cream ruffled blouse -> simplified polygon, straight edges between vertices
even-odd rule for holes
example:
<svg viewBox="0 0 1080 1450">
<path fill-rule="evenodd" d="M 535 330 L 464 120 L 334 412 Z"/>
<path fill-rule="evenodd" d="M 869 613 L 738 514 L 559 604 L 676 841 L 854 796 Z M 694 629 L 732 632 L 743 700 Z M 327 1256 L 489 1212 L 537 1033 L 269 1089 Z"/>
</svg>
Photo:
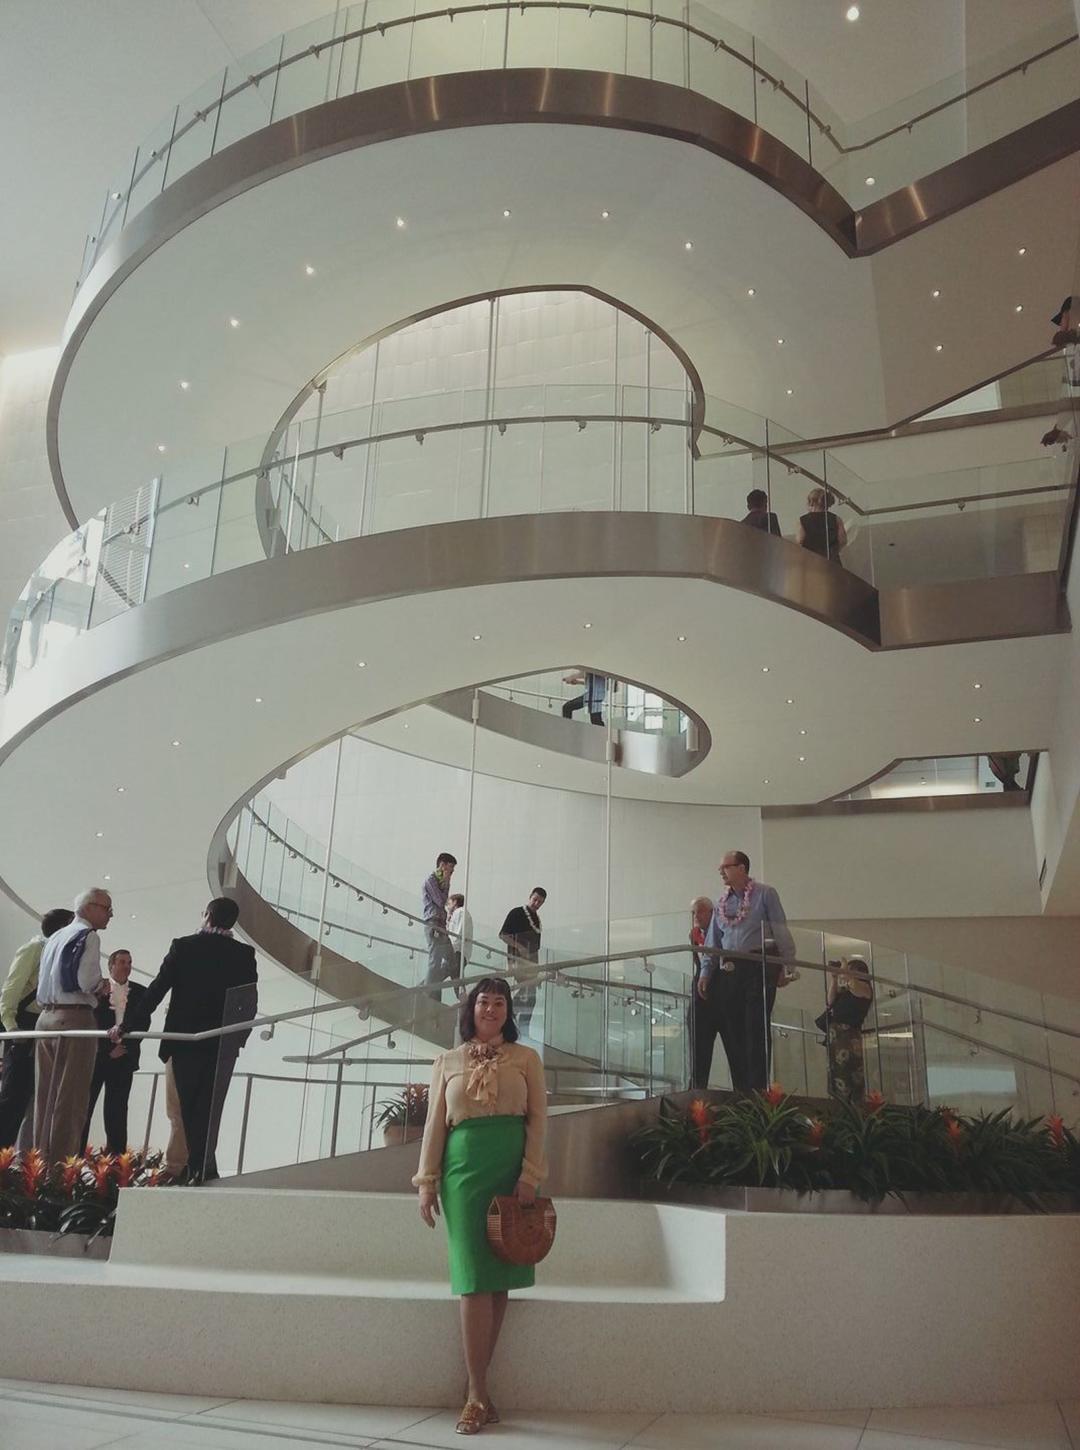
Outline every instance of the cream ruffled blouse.
<svg viewBox="0 0 1080 1450">
<path fill-rule="evenodd" d="M 449 1129 L 467 1119 L 500 1115 L 525 1117 L 526 1133 L 521 1179 L 535 1187 L 547 1174 L 544 1152 L 547 1108 L 546 1089 L 542 1061 L 535 1051 L 518 1043 L 504 1043 L 491 1050 L 474 1041 L 440 1055 L 433 1064 L 426 1123 L 421 1147 L 419 1170 L 412 1180 L 414 1185 L 436 1187 L 440 1181 L 443 1154 Z"/>
</svg>

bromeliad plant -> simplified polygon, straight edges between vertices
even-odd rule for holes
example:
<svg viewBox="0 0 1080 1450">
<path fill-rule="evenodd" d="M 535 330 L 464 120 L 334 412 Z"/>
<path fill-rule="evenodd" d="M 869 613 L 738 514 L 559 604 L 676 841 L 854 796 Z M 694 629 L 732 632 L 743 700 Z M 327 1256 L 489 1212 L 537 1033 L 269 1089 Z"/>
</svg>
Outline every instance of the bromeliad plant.
<svg viewBox="0 0 1080 1450">
<path fill-rule="evenodd" d="M 145 1156 L 131 1151 L 114 1157 L 103 1151 L 68 1158 L 50 1168 L 37 1148 L 18 1155 L 13 1148 L 0 1149 L 0 1227 L 44 1230 L 56 1233 L 111 1234 L 120 1187 L 157 1185 L 163 1178 L 161 1153 Z"/>
<path fill-rule="evenodd" d="M 1080 1199 L 1080 1143 L 1059 1116 L 1027 1120 L 1015 1118 L 1009 1110 L 966 1118 L 946 1109 L 909 1108 L 887 1104 L 879 1094 L 870 1094 L 861 1105 L 838 1100 L 817 1117 L 775 1085 L 763 1092 L 721 1103 L 696 1099 L 685 1112 L 663 1107 L 658 1121 L 635 1136 L 647 1174 L 663 1183 L 705 1186 L 779 1187 L 802 1193 L 827 1189 L 846 1190 L 867 1203 L 910 1193 L 947 1192 L 986 1192 L 1016 1196 L 1032 1209 L 1040 1208 L 1046 1195 L 1065 1193 Z"/>
<path fill-rule="evenodd" d="M 377 1105 L 379 1109 L 374 1121 L 376 1127 L 410 1127 L 423 1126 L 426 1122 L 428 1107 L 428 1086 L 411 1084 L 404 1087 L 401 1092 L 390 1098 L 383 1100 Z"/>
</svg>

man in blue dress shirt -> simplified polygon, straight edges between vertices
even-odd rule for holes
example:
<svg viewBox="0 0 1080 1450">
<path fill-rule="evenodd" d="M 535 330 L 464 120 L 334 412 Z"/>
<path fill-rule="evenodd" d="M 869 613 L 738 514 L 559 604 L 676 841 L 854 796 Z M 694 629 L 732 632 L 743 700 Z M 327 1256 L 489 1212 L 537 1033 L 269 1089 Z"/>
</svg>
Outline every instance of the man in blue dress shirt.
<svg viewBox="0 0 1080 1450">
<path fill-rule="evenodd" d="M 721 1035 L 735 1092 L 746 1092 L 767 1088 L 771 1055 L 771 1013 L 784 962 L 795 959 L 795 945 L 776 889 L 750 878 L 750 859 L 743 851 L 728 851 L 719 868 L 726 890 L 718 899 L 706 937 L 701 966 L 694 987 L 695 998 L 691 1027 L 693 1064 L 691 1087 L 707 1088 L 716 1036 Z M 750 953 L 757 959 L 737 962 L 727 959 L 726 953 Z M 763 943 L 771 943 L 766 952 L 774 960 L 764 962 Z"/>
</svg>

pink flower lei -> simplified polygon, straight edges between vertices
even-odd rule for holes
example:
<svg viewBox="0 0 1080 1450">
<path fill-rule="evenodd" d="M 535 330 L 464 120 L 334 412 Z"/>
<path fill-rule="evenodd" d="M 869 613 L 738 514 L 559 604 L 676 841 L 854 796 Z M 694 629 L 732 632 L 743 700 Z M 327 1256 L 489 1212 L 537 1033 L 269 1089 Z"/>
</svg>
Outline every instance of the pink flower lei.
<svg viewBox="0 0 1080 1450">
<path fill-rule="evenodd" d="M 717 910 L 720 926 L 725 928 L 730 927 L 735 927 L 745 920 L 750 910 L 751 896 L 755 883 L 752 878 L 748 878 L 737 913 L 733 917 L 726 914 L 724 908 L 727 901 L 735 894 L 733 888 L 728 888 L 723 898 L 719 901 Z"/>
</svg>

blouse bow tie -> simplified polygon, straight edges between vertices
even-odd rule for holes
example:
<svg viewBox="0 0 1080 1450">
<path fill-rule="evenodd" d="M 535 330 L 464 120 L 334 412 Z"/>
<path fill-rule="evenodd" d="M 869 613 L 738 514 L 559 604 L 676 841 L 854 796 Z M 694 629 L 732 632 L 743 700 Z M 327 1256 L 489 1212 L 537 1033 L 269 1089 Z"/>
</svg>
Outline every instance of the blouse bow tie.
<svg viewBox="0 0 1080 1450">
<path fill-rule="evenodd" d="M 487 1105 L 497 1099 L 497 1072 L 502 1049 L 498 1046 L 472 1044 L 468 1045 L 468 1058 L 472 1065 L 465 1086 L 466 1095 L 482 1105 Z"/>
</svg>

